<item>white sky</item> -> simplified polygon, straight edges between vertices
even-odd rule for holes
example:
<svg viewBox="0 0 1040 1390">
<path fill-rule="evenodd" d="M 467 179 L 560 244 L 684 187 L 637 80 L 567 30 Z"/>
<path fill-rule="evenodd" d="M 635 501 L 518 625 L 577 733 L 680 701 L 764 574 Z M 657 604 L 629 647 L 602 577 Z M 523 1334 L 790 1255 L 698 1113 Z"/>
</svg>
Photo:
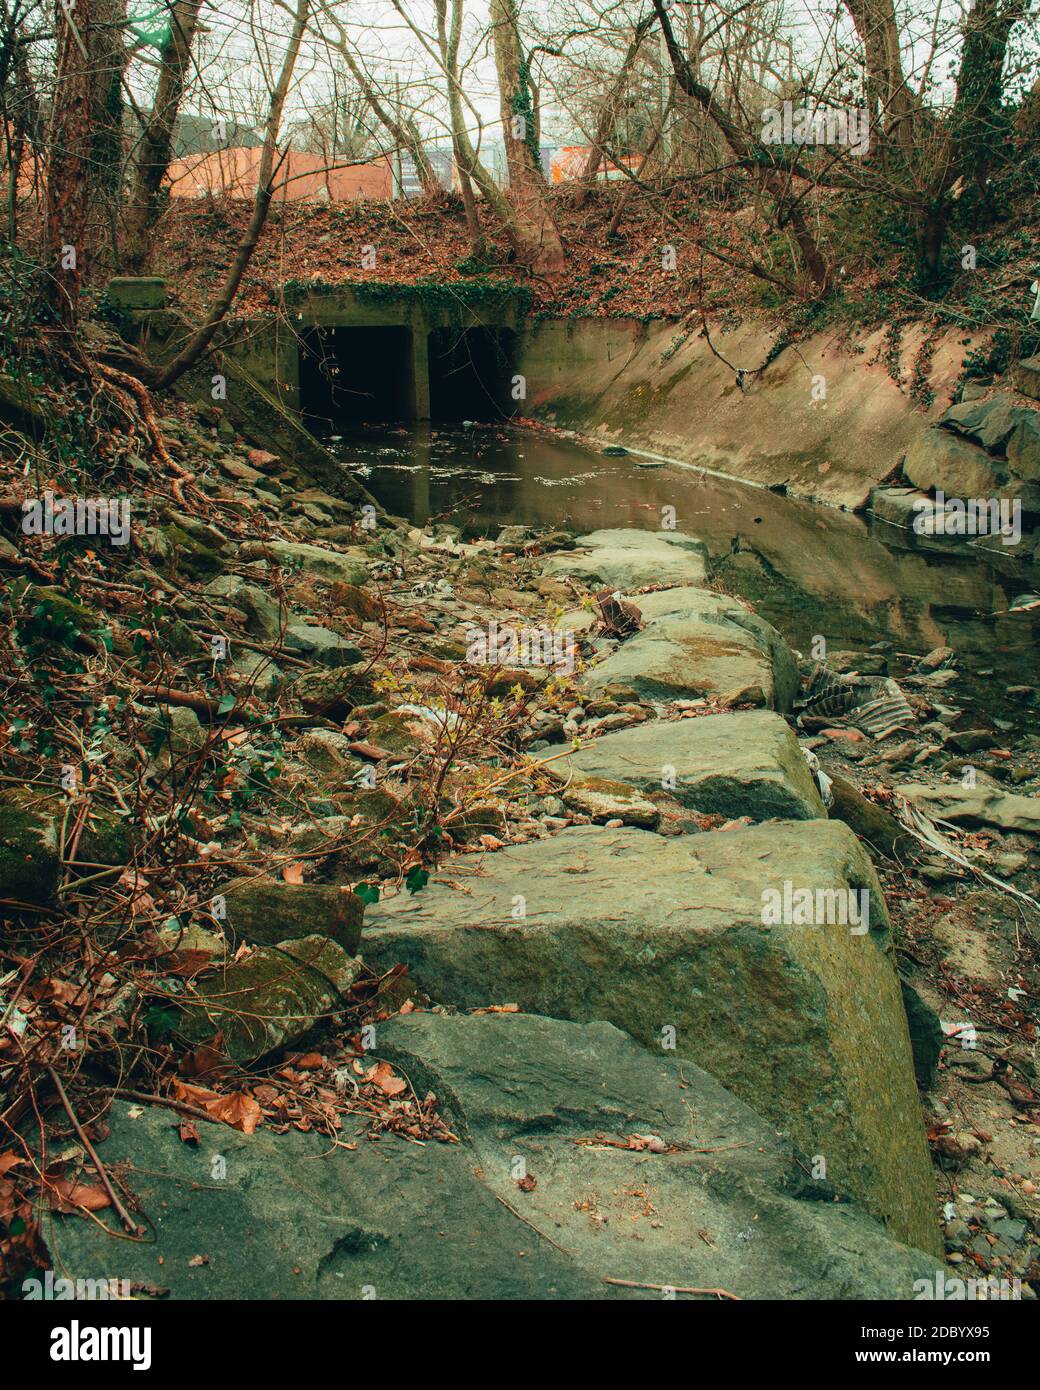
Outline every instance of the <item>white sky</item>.
<svg viewBox="0 0 1040 1390">
<path fill-rule="evenodd" d="M 276 68 L 291 21 L 287 5 L 279 0 L 207 0 L 201 16 L 207 31 L 198 54 L 202 82 L 210 99 L 197 89 L 185 103 L 184 110 L 258 121 L 267 104 L 266 72 Z M 437 66 L 395 10 L 392 0 L 364 0 L 360 3 L 337 3 L 335 12 L 353 42 L 358 59 L 386 90 L 396 77 L 404 94 L 427 113 L 419 125 L 427 139 L 445 138 L 445 109 Z M 465 91 L 485 126 L 484 140 L 499 141 L 497 89 L 493 62 L 487 48 L 487 0 L 467 0 L 462 56 Z M 771 32 L 792 44 L 797 58 L 811 67 L 827 49 L 831 20 L 819 7 L 802 0 L 772 0 L 778 15 Z M 314 35 L 307 40 L 289 107 L 290 118 L 329 98 L 334 63 L 343 72 L 342 63 Z M 591 0 L 522 0 L 522 26 L 528 43 L 539 26 L 558 33 L 569 27 L 596 26 Z M 962 11 L 958 0 L 940 0 L 938 52 L 931 69 L 932 84 L 940 96 L 948 94 L 952 49 L 950 31 Z M 543 143 L 581 138 L 574 121 L 553 95 L 549 84 L 543 84 Z M 927 57 L 935 12 L 902 26 L 908 42 L 903 62 L 918 77 Z M 435 29 L 433 8 L 429 0 L 400 0 L 432 48 Z M 620 22 L 626 14 L 632 22 L 649 7 L 650 0 L 601 0 L 599 7 Z M 148 69 L 137 68 L 135 85 L 145 91 L 152 80 Z M 154 0 L 132 0 L 132 13 L 152 13 Z M 678 0 L 672 12 L 677 31 L 682 23 L 683 0 Z M 564 51 L 580 55 L 583 39 L 570 43 Z M 716 5 L 705 5 L 713 24 L 721 13 Z M 846 22 L 839 32 L 848 44 L 852 31 Z M 933 0 L 921 0 L 911 8 L 922 9 Z M 565 65 L 549 60 L 558 73 Z M 656 33 L 648 42 L 658 44 Z"/>
</svg>

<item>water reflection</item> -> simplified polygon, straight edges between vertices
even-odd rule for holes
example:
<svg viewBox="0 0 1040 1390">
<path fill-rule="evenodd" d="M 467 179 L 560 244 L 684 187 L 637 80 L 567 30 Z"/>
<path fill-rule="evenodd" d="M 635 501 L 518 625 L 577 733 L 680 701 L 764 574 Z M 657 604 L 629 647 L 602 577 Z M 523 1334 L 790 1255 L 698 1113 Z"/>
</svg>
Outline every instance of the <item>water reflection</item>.
<svg viewBox="0 0 1040 1390">
<path fill-rule="evenodd" d="M 813 634 L 824 634 L 831 650 L 886 640 L 902 653 L 920 653 L 945 643 L 961 653 L 964 677 L 949 698 L 961 705 L 973 700 L 988 712 L 1022 725 L 1024 705 L 1006 694 L 1007 685 L 1040 683 L 1036 612 L 1002 617 L 1017 594 L 1037 587 L 1037 573 L 1005 554 L 992 563 L 958 538 L 930 539 L 904 530 L 673 465 L 646 467 L 634 456 L 611 457 L 570 439 L 504 427 L 449 428 L 383 426 L 341 437 L 331 445 L 387 509 L 421 524 L 431 518 L 458 524 L 467 536 L 495 535 L 501 525 L 518 524 L 591 530 L 604 527 L 658 528 L 664 507 L 675 508 L 676 528 L 703 538 L 723 586 L 748 598 L 795 646 L 807 651 Z"/>
</svg>

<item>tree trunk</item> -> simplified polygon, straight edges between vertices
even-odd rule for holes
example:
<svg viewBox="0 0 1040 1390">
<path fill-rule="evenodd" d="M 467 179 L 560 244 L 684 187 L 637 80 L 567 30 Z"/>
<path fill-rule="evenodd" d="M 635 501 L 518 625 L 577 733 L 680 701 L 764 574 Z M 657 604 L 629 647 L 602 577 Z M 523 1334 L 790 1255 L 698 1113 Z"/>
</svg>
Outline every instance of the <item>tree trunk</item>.
<svg viewBox="0 0 1040 1390">
<path fill-rule="evenodd" d="M 4 46 L 4 65 L 2 77 L 4 138 L 8 174 L 7 207 L 8 239 L 13 246 L 17 242 L 18 228 L 19 180 L 22 173 L 27 144 L 32 147 L 34 160 L 34 184 L 38 175 L 38 152 L 40 148 L 40 124 L 39 109 L 27 55 L 27 45 L 24 39 L 13 32 Z"/>
<path fill-rule="evenodd" d="M 596 176 L 616 120 L 617 112 L 642 42 L 655 20 L 653 13 L 638 22 L 618 73 L 601 109 L 588 159 L 581 176 L 580 187 L 574 204 L 579 208 L 584 206 L 595 183 Z"/>
<path fill-rule="evenodd" d="M 867 105 L 871 130 L 876 138 L 870 141 L 873 150 L 876 139 L 891 134 L 904 153 L 910 154 L 914 140 L 914 101 L 902 69 L 899 31 L 892 0 L 843 0 L 864 47 L 866 74 Z"/>
<path fill-rule="evenodd" d="M 197 27 L 201 0 L 173 0 L 170 33 L 161 51 L 161 68 L 152 110 L 141 137 L 125 225 L 123 244 L 123 267 L 128 274 L 139 274 L 144 267 L 151 251 L 151 235 L 159 216 L 159 195 L 172 155 L 174 130 L 189 68 L 192 46 Z"/>
<path fill-rule="evenodd" d="M 787 179 L 770 165 L 769 149 L 736 122 L 713 96 L 709 88 L 696 79 L 680 52 L 665 8 L 665 0 L 653 0 L 658 19 L 665 36 L 667 50 L 679 88 L 697 102 L 718 127 L 739 163 L 752 174 L 776 204 L 778 225 L 782 227 L 789 225 L 803 264 L 819 293 L 825 293 L 829 287 L 831 266 L 821 252 Z"/>
<path fill-rule="evenodd" d="M 998 152 L 1006 137 L 1006 124 L 1002 117 L 1002 76 L 1011 28 L 1024 14 L 1023 0 L 977 0 L 964 25 L 964 39 L 955 100 L 951 120 L 953 163 L 958 175 L 975 182 L 987 211 L 991 211 L 986 179 Z"/>
<path fill-rule="evenodd" d="M 239 245 L 225 281 L 211 307 L 203 324 L 171 362 L 161 372 L 154 383 L 157 389 L 168 387 L 195 364 L 209 346 L 218 328 L 228 312 L 257 245 L 267 218 L 274 191 L 274 177 L 284 157 L 278 158 L 277 144 L 286 100 L 308 20 L 310 0 L 297 0 L 292 32 L 277 82 L 271 95 L 258 173 L 253 212 L 249 226 Z"/>
<path fill-rule="evenodd" d="M 522 55 L 514 0 L 491 0 L 490 9 L 495 59 L 499 85 L 501 115 L 509 175 L 509 200 L 515 209 L 515 236 L 518 253 L 524 262 L 539 274 L 557 274 L 564 266 L 564 251 L 550 209 L 547 189 L 536 141 L 536 129 L 526 62 Z"/>
<path fill-rule="evenodd" d="M 474 184 L 503 227 L 518 257 L 522 260 L 525 247 L 519 231 L 515 209 L 479 159 L 470 139 L 466 124 L 461 85 L 458 78 L 458 52 L 461 38 L 462 0 L 451 0 L 452 8 L 450 30 L 447 23 L 447 0 L 435 0 L 438 45 L 446 77 L 454 159 L 457 167 L 474 255 L 483 253 L 483 240 L 473 190 Z"/>
<path fill-rule="evenodd" d="M 427 156 L 418 130 L 413 120 L 391 106 L 377 91 L 352 53 L 345 32 L 337 23 L 339 38 L 331 44 L 340 54 L 376 116 L 400 149 L 404 149 L 411 155 L 424 193 L 430 195 L 441 191 L 440 183 Z"/>
<path fill-rule="evenodd" d="M 60 2 L 56 6 L 56 78 L 49 145 L 50 152 L 46 178 L 46 233 L 48 265 L 51 275 L 48 292 L 51 307 L 66 330 L 72 333 L 77 325 L 82 274 L 87 255 L 88 218 L 90 201 L 91 121 L 91 93 L 93 69 L 93 0 L 81 0 L 67 15 Z"/>
<path fill-rule="evenodd" d="M 965 24 L 963 51 L 947 141 L 936 163 L 935 171 L 922 197 L 918 239 L 919 270 L 925 287 L 934 288 L 941 282 L 941 255 L 950 214 L 949 192 L 958 179 L 973 180 L 981 196 L 983 214 L 993 215 L 986 183 L 987 173 L 1004 139 L 1001 106 L 1001 81 L 1011 29 L 1023 12 L 1022 0 L 977 0 Z"/>
<path fill-rule="evenodd" d="M 126 0 L 94 0 L 95 48 L 96 58 L 92 86 L 93 162 L 96 195 L 110 205 L 118 202 L 121 193 L 123 149 L 122 123 L 124 110 L 122 88 L 128 57 L 124 42 L 124 27 L 126 19 Z"/>
</svg>

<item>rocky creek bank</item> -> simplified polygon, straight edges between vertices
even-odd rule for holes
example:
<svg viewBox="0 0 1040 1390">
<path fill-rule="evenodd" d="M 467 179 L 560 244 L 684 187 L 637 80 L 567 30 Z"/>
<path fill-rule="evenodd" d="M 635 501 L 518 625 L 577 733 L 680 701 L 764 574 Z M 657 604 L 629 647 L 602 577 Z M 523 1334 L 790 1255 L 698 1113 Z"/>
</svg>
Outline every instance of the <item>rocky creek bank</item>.
<svg viewBox="0 0 1040 1390">
<path fill-rule="evenodd" d="M 195 480 L 187 498 L 139 490 L 135 539 L 122 571 L 56 585 L 16 538 L 0 557 L 16 574 L 12 673 L 76 699 L 83 754 L 71 793 L 36 756 L 31 710 L 6 752 L 25 766 L 0 792 L 0 894 L 9 904 L 3 945 L 16 959 L 39 922 L 91 921 L 104 946 L 87 961 L 52 938 L 47 963 L 63 989 L 0 994 L 22 1037 L 43 1039 L 74 1018 L 90 1095 L 116 1095 L 87 1148 L 72 1138 L 52 1175 L 43 1239 L 56 1268 L 184 1297 L 656 1297 L 676 1286 L 696 1296 L 908 1299 L 949 1260 L 981 1276 L 1036 1277 L 1039 1110 L 1033 1089 L 1038 763 L 1035 739 L 1003 748 L 1000 731 L 958 727 L 955 653 L 938 651 L 905 672 L 887 651 L 832 653 L 826 665 L 804 660 L 742 602 L 714 590 L 704 545 L 678 532 L 504 533 L 467 544 L 452 527 L 416 528 L 323 491 L 282 460 L 183 410 L 161 423 Z M 549 660 L 525 661 L 508 632 L 536 635 Z M 116 1243 L 85 1210 L 138 1230 Z M 0 1174 L 18 1196 L 18 1163 Z"/>
</svg>

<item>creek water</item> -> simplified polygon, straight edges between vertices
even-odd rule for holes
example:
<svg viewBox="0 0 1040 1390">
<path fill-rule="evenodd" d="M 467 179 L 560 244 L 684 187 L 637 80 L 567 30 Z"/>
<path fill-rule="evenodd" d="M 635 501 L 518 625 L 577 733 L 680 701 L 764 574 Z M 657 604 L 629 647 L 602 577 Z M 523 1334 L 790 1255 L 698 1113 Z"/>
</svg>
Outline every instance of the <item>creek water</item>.
<svg viewBox="0 0 1040 1390">
<path fill-rule="evenodd" d="M 864 650 L 877 642 L 891 643 L 893 674 L 910 668 L 906 658 L 945 644 L 957 651 L 961 680 L 934 698 L 965 711 L 962 727 L 991 724 L 1018 737 L 1032 733 L 1038 696 L 1008 693 L 1008 686 L 1040 687 L 1040 610 L 1008 612 L 1017 597 L 1040 590 L 1040 574 L 1009 551 L 993 557 L 970 547 L 968 538 L 928 538 L 889 524 L 800 501 L 674 463 L 647 466 L 638 455 L 608 456 L 595 446 L 556 434 L 507 426 L 442 427 L 378 425 L 328 437 L 329 446 L 389 512 L 421 524 L 432 519 L 458 525 L 466 538 L 495 534 L 502 525 L 572 528 L 579 532 L 611 527 L 660 528 L 664 507 L 675 508 L 675 529 L 703 539 L 722 587 L 747 599 L 798 651 L 809 652 L 814 635 L 824 636 L 828 650 Z"/>
</svg>

